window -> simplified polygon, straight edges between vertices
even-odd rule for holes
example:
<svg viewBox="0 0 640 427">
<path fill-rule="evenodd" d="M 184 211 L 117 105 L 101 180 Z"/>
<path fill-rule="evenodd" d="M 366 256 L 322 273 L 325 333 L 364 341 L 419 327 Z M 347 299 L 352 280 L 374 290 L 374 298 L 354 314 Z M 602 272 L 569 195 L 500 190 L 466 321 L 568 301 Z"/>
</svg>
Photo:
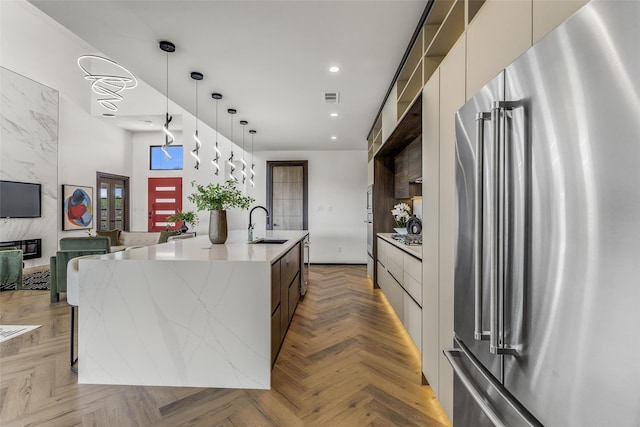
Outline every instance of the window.
<svg viewBox="0 0 640 427">
<path fill-rule="evenodd" d="M 183 146 L 179 145 L 172 145 L 167 147 L 167 150 L 171 158 L 167 158 L 161 146 L 150 146 L 150 170 L 183 170 Z"/>
</svg>

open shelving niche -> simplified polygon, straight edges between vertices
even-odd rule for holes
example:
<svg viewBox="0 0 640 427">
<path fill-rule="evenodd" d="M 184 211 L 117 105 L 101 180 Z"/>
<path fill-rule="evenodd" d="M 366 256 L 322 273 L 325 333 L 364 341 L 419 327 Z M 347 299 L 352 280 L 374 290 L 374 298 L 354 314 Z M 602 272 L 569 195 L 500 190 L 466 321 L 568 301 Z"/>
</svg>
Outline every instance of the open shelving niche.
<svg viewBox="0 0 640 427">
<path fill-rule="evenodd" d="M 370 163 L 373 159 L 375 153 L 379 148 L 382 144 L 382 120 L 379 115 L 368 137 L 368 160 Z"/>
<path fill-rule="evenodd" d="M 396 81 L 397 89 L 397 119 L 401 118 L 417 94 L 427 82 L 452 47 L 465 30 L 465 15 L 466 9 L 464 0 L 442 0 L 435 1 L 409 53 Z"/>
<path fill-rule="evenodd" d="M 399 123 L 426 83 L 437 69 L 444 58 L 465 30 L 466 26 L 475 16 L 486 0 L 434 0 L 424 20 L 420 25 L 418 34 L 409 48 L 389 94 L 395 94 L 395 124 Z M 368 160 L 371 161 L 379 149 L 386 141 L 382 141 L 382 109 L 381 109 L 368 136 Z M 384 133 L 390 136 L 393 132 Z"/>
</svg>

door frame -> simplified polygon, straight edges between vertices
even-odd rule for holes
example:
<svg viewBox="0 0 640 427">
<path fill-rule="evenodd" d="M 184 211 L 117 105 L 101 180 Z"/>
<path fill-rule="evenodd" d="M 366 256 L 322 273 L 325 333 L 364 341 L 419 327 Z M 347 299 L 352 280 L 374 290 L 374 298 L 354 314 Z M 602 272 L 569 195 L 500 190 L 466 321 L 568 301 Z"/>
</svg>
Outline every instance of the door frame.
<svg viewBox="0 0 640 427">
<path fill-rule="evenodd" d="M 129 231 L 130 223 L 130 184 L 129 186 L 130 177 L 121 175 L 113 174 L 97 171 L 96 174 L 96 200 L 100 201 L 99 193 L 101 188 L 101 179 L 116 179 L 124 181 L 124 190 L 125 194 L 123 200 L 123 208 L 124 212 L 123 219 L 124 225 L 122 231 Z M 96 229 L 99 229 L 100 219 L 98 219 Z M 99 214 L 101 210 L 97 209 L 97 213 Z"/>
<path fill-rule="evenodd" d="M 272 183 L 273 173 L 273 168 L 280 166 L 302 166 L 303 170 L 303 230 L 308 230 L 308 160 L 285 160 L 281 161 L 266 161 L 266 185 L 267 207 L 272 218 L 273 218 L 273 187 Z M 273 228 L 273 219 L 268 224 L 267 229 L 272 230 Z"/>
</svg>

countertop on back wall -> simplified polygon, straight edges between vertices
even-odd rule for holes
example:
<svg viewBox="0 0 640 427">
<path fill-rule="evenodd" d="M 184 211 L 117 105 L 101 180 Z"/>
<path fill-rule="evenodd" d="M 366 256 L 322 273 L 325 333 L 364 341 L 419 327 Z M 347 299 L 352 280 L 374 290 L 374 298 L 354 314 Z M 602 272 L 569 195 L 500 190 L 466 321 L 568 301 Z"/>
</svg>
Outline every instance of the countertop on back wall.
<svg viewBox="0 0 640 427">
<path fill-rule="evenodd" d="M 421 260 L 422 260 L 422 245 L 407 245 L 396 240 L 391 237 L 393 233 L 378 233 L 377 236 L 381 238 L 399 248 L 409 254 Z"/>
</svg>

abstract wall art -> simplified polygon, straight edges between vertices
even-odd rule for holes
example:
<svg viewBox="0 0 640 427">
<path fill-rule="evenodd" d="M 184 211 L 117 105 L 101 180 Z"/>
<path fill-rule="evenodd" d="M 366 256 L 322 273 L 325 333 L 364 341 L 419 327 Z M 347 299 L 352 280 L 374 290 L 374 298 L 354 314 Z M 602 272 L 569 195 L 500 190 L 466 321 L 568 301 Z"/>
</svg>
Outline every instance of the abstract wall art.
<svg viewBox="0 0 640 427">
<path fill-rule="evenodd" d="M 63 201 L 62 215 L 63 219 L 63 230 L 91 229 L 93 225 L 93 187 L 70 185 L 62 185 Z"/>
</svg>

